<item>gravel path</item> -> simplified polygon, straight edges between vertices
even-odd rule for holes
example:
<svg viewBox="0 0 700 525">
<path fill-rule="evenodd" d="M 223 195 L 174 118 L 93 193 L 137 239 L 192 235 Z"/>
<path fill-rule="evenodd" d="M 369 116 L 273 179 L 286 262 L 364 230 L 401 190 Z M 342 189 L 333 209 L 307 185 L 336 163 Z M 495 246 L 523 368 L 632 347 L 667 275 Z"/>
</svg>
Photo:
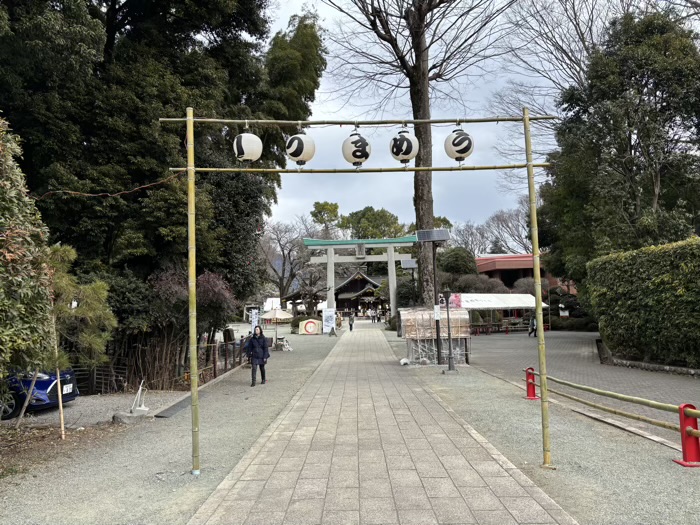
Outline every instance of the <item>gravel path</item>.
<svg viewBox="0 0 700 525">
<path fill-rule="evenodd" d="M 101 423 L 112 421 L 112 417 L 115 412 L 129 412 L 135 398 L 135 393 L 121 393 L 105 395 L 81 396 L 64 405 L 64 413 L 66 428 L 75 428 L 91 426 Z M 145 404 L 152 412 L 169 405 L 187 393 L 180 391 L 147 391 L 145 399 Z M 59 412 L 58 408 L 44 410 L 28 413 L 22 425 L 46 425 L 59 426 Z M 14 426 L 16 419 L 2 422 L 4 426 Z"/>
<path fill-rule="evenodd" d="M 268 367 L 268 384 L 250 388 L 250 369 L 238 369 L 200 393 L 200 427 L 201 477 L 191 476 L 191 421 L 189 408 L 168 419 L 149 419 L 127 431 L 105 436 L 104 440 L 85 450 L 71 451 L 28 472 L 0 480 L 0 524 L 63 525 L 184 524 L 231 470 L 264 430 L 277 416 L 335 345 L 337 338 L 290 335 L 289 340 L 295 352 L 273 352 Z M 149 408 L 155 408 L 154 397 L 146 397 Z M 288 328 L 282 328 L 279 335 L 287 335 Z"/>
<path fill-rule="evenodd" d="M 440 367 L 413 367 L 412 372 L 548 494 L 582 525 L 653 525 L 664 524 L 689 525 L 698 523 L 700 512 L 698 469 L 683 468 L 671 461 L 680 457 L 680 453 L 667 447 L 577 414 L 557 404 L 550 404 L 552 460 L 558 470 L 552 471 L 539 468 L 542 461 L 540 403 L 525 400 L 523 390 L 471 367 L 461 366 L 457 375 L 446 376 L 439 373 Z M 384 332 L 398 359 L 406 355 L 405 342 L 390 332 Z"/>
</svg>

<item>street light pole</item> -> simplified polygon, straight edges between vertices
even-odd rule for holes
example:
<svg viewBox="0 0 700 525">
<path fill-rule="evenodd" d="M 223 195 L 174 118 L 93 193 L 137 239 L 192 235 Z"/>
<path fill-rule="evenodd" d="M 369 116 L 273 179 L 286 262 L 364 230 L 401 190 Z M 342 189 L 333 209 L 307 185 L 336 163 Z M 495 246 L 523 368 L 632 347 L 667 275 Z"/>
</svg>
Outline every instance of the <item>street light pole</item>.
<svg viewBox="0 0 700 525">
<path fill-rule="evenodd" d="M 440 326 L 439 309 L 440 308 L 437 281 L 437 270 L 436 257 L 437 245 L 435 241 L 432 241 L 432 248 L 433 276 L 434 292 L 435 316 L 436 336 L 436 340 L 437 360 L 438 364 L 443 364 L 442 357 L 442 350 Z"/>
<path fill-rule="evenodd" d="M 189 346 L 190 368 L 191 402 L 192 434 L 192 474 L 198 476 L 200 472 L 199 443 L 199 414 L 198 391 L 198 365 L 197 342 L 196 291 L 196 251 L 195 228 L 195 167 L 194 144 L 194 125 L 193 108 L 188 107 L 186 111 L 186 135 L 188 192 L 188 288 L 189 310 Z"/>
<path fill-rule="evenodd" d="M 445 296 L 446 302 L 447 329 L 448 335 L 448 371 L 456 371 L 454 360 L 452 340 L 451 334 L 450 313 L 449 309 L 450 307 L 450 301 L 451 291 L 447 291 L 443 292 Z"/>
<path fill-rule="evenodd" d="M 548 293 L 547 297 L 548 305 L 548 328 L 551 332 L 552 329 L 551 324 L 551 284 L 548 277 Z"/>
</svg>

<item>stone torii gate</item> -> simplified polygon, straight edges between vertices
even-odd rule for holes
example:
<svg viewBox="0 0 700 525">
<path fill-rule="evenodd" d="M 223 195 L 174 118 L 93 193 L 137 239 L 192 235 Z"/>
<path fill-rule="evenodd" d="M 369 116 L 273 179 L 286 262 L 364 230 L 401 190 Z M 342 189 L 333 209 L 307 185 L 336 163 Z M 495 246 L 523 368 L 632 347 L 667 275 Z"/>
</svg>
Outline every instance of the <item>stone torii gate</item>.
<svg viewBox="0 0 700 525">
<path fill-rule="evenodd" d="M 397 314 L 396 298 L 396 261 L 410 260 L 412 255 L 395 253 L 395 248 L 413 246 L 417 241 L 416 235 L 391 239 L 335 240 L 303 239 L 304 245 L 310 249 L 326 251 L 326 255 L 312 257 L 309 262 L 319 264 L 323 263 L 327 264 L 327 282 L 328 286 L 327 299 L 327 308 L 335 308 L 335 263 L 388 262 L 388 273 L 391 317 Z M 383 248 L 387 250 L 385 254 L 378 254 L 366 255 L 366 248 Z M 355 255 L 340 255 L 335 253 L 336 249 L 355 249 Z"/>
</svg>

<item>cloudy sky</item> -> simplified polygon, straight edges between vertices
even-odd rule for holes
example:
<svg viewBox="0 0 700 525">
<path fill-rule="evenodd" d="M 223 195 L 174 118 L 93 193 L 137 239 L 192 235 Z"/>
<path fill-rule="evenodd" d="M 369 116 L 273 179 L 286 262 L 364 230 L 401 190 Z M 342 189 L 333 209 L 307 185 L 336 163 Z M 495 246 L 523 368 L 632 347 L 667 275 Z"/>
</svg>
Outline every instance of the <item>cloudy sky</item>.
<svg viewBox="0 0 700 525">
<path fill-rule="evenodd" d="M 409 173 L 385 173 L 378 174 L 282 174 L 282 189 L 278 195 L 279 203 L 274 207 L 272 221 L 289 221 L 310 211 L 315 201 L 338 202 L 341 213 L 346 214 L 370 206 L 384 208 L 398 216 L 401 222 L 410 223 L 415 221 L 413 205 L 413 175 Z M 434 213 L 449 218 L 453 223 L 467 221 L 482 222 L 499 209 L 515 207 L 519 192 L 505 190 L 496 171 L 474 172 L 435 172 L 433 178 Z M 522 129 L 522 123 L 502 123 L 463 126 L 475 140 L 475 152 L 464 164 L 485 165 L 513 163 L 493 150 L 495 145 L 503 141 L 508 127 Z M 316 142 L 316 156 L 307 166 L 311 168 L 346 168 L 351 166 L 342 157 L 341 144 L 351 131 L 350 127 L 313 128 L 307 132 Z M 472 102 L 460 111 L 452 109 L 448 111 L 433 107 L 432 118 L 473 117 L 491 116 L 486 107 L 491 94 L 506 79 L 494 77 L 483 81 L 464 97 Z M 333 79 L 326 73 L 310 120 L 372 118 L 362 114 L 363 110 L 348 104 L 343 107 L 333 96 Z M 372 154 L 364 167 L 388 167 L 401 166 L 389 154 L 389 141 L 400 128 L 396 127 L 374 129 L 362 127 L 361 132 L 372 144 Z M 433 128 L 433 166 L 449 166 L 457 164 L 447 157 L 443 148 L 444 139 L 455 127 L 451 125 Z M 289 0 L 272 11 L 273 31 L 284 29 L 290 16 L 301 11 L 302 1 Z M 339 16 L 336 12 L 317 1 L 313 2 L 325 28 L 332 28 Z M 383 119 L 410 118 L 410 112 L 385 114 Z"/>
</svg>

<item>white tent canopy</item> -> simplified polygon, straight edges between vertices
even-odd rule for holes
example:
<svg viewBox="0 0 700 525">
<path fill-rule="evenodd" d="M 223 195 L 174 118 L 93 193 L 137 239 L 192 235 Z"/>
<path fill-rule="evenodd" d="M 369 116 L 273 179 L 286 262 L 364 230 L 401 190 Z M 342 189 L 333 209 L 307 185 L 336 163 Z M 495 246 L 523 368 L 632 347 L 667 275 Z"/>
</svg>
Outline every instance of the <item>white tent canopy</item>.
<svg viewBox="0 0 700 525">
<path fill-rule="evenodd" d="M 454 294 L 460 296 L 459 305 L 454 304 L 458 302 L 456 297 L 451 298 L 450 303 L 450 307 L 460 307 L 469 310 L 499 310 L 522 309 L 535 309 L 535 296 L 528 294 L 489 294 L 468 293 L 464 294 Z M 544 302 L 542 306 L 547 306 Z"/>
</svg>

